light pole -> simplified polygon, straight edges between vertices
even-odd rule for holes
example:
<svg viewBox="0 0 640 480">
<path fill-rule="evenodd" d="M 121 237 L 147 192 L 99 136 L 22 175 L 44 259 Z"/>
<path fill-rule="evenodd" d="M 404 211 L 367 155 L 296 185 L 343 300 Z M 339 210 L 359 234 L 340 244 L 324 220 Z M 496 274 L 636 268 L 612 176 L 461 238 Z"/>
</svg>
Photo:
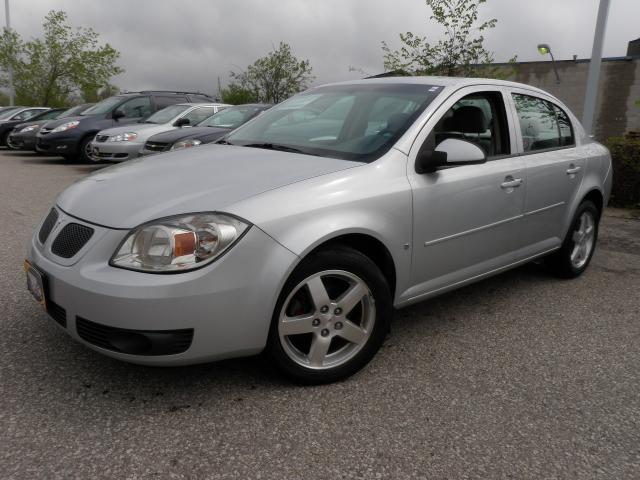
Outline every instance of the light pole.
<svg viewBox="0 0 640 480">
<path fill-rule="evenodd" d="M 556 66 L 554 57 L 550 47 L 548 44 L 538 44 L 537 48 L 540 54 L 543 55 L 549 54 L 551 58 L 552 62 L 553 69 L 556 77 L 556 83 L 560 85 L 561 82 Z"/>
<path fill-rule="evenodd" d="M 593 45 L 592 54 L 589 66 L 584 106 L 582 123 L 585 130 L 588 135 L 593 134 L 593 127 L 597 96 L 602 54 L 604 35 L 608 15 L 610 0 L 600 0 Z"/>
<path fill-rule="evenodd" d="M 14 106 L 14 98 L 13 75 L 13 66 L 10 64 L 8 68 L 9 93 L 9 102 L 10 106 Z M 10 15 L 9 0 L 5 0 L 5 7 L 6 27 L 7 31 L 11 29 L 10 22 Z"/>
</svg>

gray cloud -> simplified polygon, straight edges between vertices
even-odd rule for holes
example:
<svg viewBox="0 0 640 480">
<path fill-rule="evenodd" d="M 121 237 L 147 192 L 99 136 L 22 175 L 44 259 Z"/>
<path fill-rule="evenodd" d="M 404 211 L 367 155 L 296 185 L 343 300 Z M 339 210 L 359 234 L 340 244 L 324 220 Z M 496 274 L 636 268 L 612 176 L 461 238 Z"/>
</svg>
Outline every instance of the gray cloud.
<svg viewBox="0 0 640 480">
<path fill-rule="evenodd" d="M 281 40 L 289 43 L 298 57 L 310 59 L 318 83 L 356 78 L 362 74 L 348 71 L 351 65 L 370 73 L 383 71 L 380 41 L 385 40 L 396 46 L 398 33 L 407 30 L 436 39 L 441 31 L 428 20 L 429 11 L 422 0 L 279 0 L 272 2 L 257 0 L 187 0 L 179 1 L 137 0 L 33 0 L 25 1 L 11 0 L 12 26 L 26 37 L 38 35 L 43 16 L 51 9 L 66 10 L 73 25 L 91 27 L 122 53 L 119 64 L 127 71 L 113 80 L 121 88 L 132 90 L 147 88 L 190 89 L 214 93 L 217 88 L 217 77 L 226 82 L 230 70 L 241 69 L 267 52 Z M 489 0 L 482 10 L 484 16 L 498 18 L 498 27 L 486 35 L 486 46 L 495 52 L 496 61 L 504 61 L 516 54 L 521 61 L 541 59 L 535 48 L 539 42 L 550 43 L 557 58 L 570 58 L 574 53 L 582 58 L 590 56 L 598 0 Z M 637 20 L 640 16 L 640 2 L 636 0 L 614 0 L 611 7 L 604 52 L 605 56 L 625 55 L 627 42 L 640 36 Z"/>
</svg>

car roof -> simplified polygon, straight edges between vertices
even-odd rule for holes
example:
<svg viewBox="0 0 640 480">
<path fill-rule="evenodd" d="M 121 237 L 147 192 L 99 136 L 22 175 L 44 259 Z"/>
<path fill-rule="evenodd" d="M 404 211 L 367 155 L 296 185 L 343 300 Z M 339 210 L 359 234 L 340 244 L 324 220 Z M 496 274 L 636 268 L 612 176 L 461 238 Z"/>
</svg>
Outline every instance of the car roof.
<svg viewBox="0 0 640 480">
<path fill-rule="evenodd" d="M 233 105 L 231 106 L 238 107 L 257 107 L 255 108 L 269 107 L 269 108 L 273 106 L 273 104 L 261 103 L 246 103 L 244 104 Z"/>
<path fill-rule="evenodd" d="M 232 105 L 222 103 L 208 102 L 195 102 L 193 103 L 184 102 L 176 104 L 173 105 L 188 106 L 230 106 Z"/>
<path fill-rule="evenodd" d="M 364 85 L 373 83 L 382 84 L 420 84 L 434 86 L 450 87 L 459 88 L 467 86 L 482 85 L 492 85 L 516 88 L 522 88 L 539 92 L 548 95 L 550 94 L 543 90 L 533 86 L 521 83 L 503 80 L 484 78 L 460 77 L 430 76 L 398 76 L 396 77 L 375 77 L 358 80 L 338 82 L 323 85 L 321 86 L 334 85 L 355 85 L 360 84 Z"/>
</svg>

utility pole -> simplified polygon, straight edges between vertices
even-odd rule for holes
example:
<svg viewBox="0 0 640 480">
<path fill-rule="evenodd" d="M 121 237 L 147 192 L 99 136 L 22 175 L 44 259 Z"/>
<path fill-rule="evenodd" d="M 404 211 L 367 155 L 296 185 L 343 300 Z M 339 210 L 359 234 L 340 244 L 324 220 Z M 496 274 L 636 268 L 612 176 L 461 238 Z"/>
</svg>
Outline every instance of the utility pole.
<svg viewBox="0 0 640 480">
<path fill-rule="evenodd" d="M 8 70 L 9 92 L 9 105 L 12 106 L 14 105 L 14 97 L 13 74 L 13 66 L 9 64 Z M 9 0 L 5 0 L 5 7 L 6 27 L 7 31 L 11 29 L 10 22 L 10 13 Z"/>
<path fill-rule="evenodd" d="M 610 0 L 600 0 L 598 12 L 591 59 L 589 66 L 586 92 L 583 113 L 583 118 L 582 122 L 585 130 L 588 135 L 592 135 L 599 81 L 604 37 L 610 2 Z"/>
</svg>

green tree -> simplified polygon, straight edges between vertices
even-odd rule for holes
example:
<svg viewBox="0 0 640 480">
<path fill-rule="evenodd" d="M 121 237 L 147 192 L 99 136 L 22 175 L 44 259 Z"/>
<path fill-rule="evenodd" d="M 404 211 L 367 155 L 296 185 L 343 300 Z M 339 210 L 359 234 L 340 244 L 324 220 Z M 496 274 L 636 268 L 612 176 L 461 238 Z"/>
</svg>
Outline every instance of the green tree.
<svg viewBox="0 0 640 480">
<path fill-rule="evenodd" d="M 231 83 L 226 87 L 219 87 L 219 95 L 223 103 L 235 105 L 257 102 L 259 97 L 252 91 L 243 87 L 236 83 Z"/>
<path fill-rule="evenodd" d="M 312 70 L 309 60 L 299 60 L 292 54 L 290 46 L 284 42 L 280 42 L 279 46 L 266 56 L 258 59 L 243 72 L 231 72 L 232 83 L 236 84 L 243 89 L 253 93 L 255 97 L 259 101 L 270 103 L 278 103 L 306 88 L 309 82 L 314 78 L 311 74 Z"/>
<path fill-rule="evenodd" d="M 67 14 L 62 11 L 50 11 L 45 18 L 43 25 L 43 34 L 41 38 L 35 38 L 25 41 L 15 31 L 5 29 L 0 37 L 0 70 L 7 72 L 9 66 L 13 66 L 16 101 L 19 104 L 50 106 L 61 106 L 66 104 L 71 93 L 79 93 L 90 96 L 85 101 L 97 100 L 97 92 L 110 85 L 110 78 L 124 71 L 115 64 L 120 54 L 108 44 L 100 45 L 98 34 L 90 28 L 73 28 L 67 24 Z M 6 73 L 0 78 L 3 85 L 7 85 Z"/>
<path fill-rule="evenodd" d="M 426 37 L 422 37 L 409 32 L 398 34 L 403 45 L 399 50 L 393 50 L 386 42 L 382 42 L 385 70 L 390 71 L 402 71 L 414 75 L 471 76 L 480 76 L 498 78 L 509 77 L 512 73 L 512 68 L 492 65 L 494 58 L 493 53 L 484 48 L 484 32 L 495 27 L 498 21 L 494 18 L 480 23 L 478 9 L 488 0 L 424 0 L 432 12 L 430 18 L 444 29 L 444 37 L 435 42 L 430 42 Z M 517 57 L 513 57 L 508 63 L 514 63 Z"/>
</svg>

